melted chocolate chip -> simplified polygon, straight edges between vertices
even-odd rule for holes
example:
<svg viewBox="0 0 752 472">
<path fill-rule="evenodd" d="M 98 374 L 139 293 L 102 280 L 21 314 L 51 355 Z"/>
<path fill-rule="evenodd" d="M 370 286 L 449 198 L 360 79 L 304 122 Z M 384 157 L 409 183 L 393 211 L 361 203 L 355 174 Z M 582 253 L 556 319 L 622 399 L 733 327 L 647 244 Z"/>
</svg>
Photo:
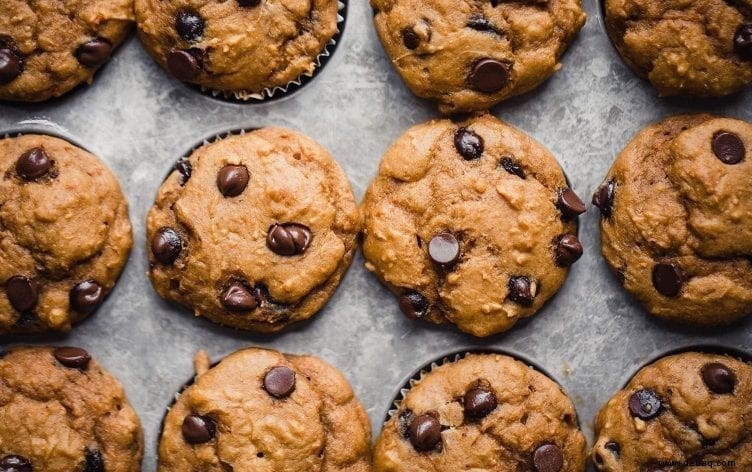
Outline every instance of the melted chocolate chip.
<svg viewBox="0 0 752 472">
<path fill-rule="evenodd" d="M 466 415 L 472 418 L 479 419 L 485 417 L 498 407 L 498 402 L 496 396 L 490 389 L 483 387 L 477 387 L 467 391 L 464 397 L 464 411 Z"/>
<path fill-rule="evenodd" d="M 569 234 L 564 234 L 557 238 L 555 245 L 555 261 L 558 266 L 563 267 L 568 267 L 575 263 L 583 255 L 583 246 L 575 235 Z"/>
<path fill-rule="evenodd" d="M 239 5 L 243 7 L 255 7 L 261 4 L 261 0 L 237 0 Z"/>
<path fill-rule="evenodd" d="M 34 280 L 24 276 L 14 276 L 6 281 L 5 288 L 6 294 L 12 307 L 17 311 L 22 312 L 26 312 L 34 309 L 37 305 L 39 296 L 37 283 Z"/>
<path fill-rule="evenodd" d="M 434 236 L 429 243 L 428 250 L 429 256 L 435 263 L 446 266 L 454 263 L 459 258 L 460 252 L 460 247 L 459 242 L 455 236 L 449 232 L 443 232 Z"/>
<path fill-rule="evenodd" d="M 470 83 L 476 90 L 487 93 L 491 93 L 496 92 L 506 87 L 510 79 L 510 73 L 512 68 L 511 64 L 492 59 L 484 59 L 475 64 L 468 78 Z"/>
<path fill-rule="evenodd" d="M 233 281 L 221 295 L 221 303 L 228 311 L 251 311 L 258 307 L 259 303 L 254 294 L 240 281 Z"/>
<path fill-rule="evenodd" d="M 426 452 L 435 449 L 441 441 L 441 425 L 438 419 L 432 414 L 423 414 L 414 418 L 409 427 L 408 433 L 410 441 L 415 449 Z"/>
<path fill-rule="evenodd" d="M 509 295 L 508 294 L 510 300 L 524 306 L 531 306 L 537 293 L 537 287 L 531 280 L 531 279 L 525 276 L 515 276 L 510 278 L 508 285 Z"/>
<path fill-rule="evenodd" d="M 553 444 L 545 444 L 536 449 L 533 454 L 533 464 L 537 472 L 559 472 L 563 467 L 563 456 L 559 447 Z"/>
<path fill-rule="evenodd" d="M 81 370 L 86 370 L 91 360 L 90 354 L 84 349 L 76 347 L 60 347 L 53 350 L 53 355 L 58 362 L 64 366 L 69 368 L 73 368 Z"/>
<path fill-rule="evenodd" d="M 216 436 L 216 423 L 209 417 L 197 415 L 189 415 L 184 418 L 181 429 L 184 440 L 190 444 L 202 444 L 210 441 Z"/>
<path fill-rule="evenodd" d="M 714 362 L 706 364 L 702 369 L 701 374 L 704 382 L 709 389 L 711 391 L 717 394 L 729 394 L 733 392 L 736 384 L 736 376 L 728 367 L 721 363 Z"/>
<path fill-rule="evenodd" d="M 516 162 L 513 158 L 509 157 L 503 157 L 500 162 L 500 166 L 506 171 L 511 174 L 518 176 L 520 178 L 525 179 L 525 175 L 524 170 L 520 164 Z"/>
<path fill-rule="evenodd" d="M 400 296 L 399 303 L 400 309 L 407 318 L 414 320 L 422 318 L 427 314 L 429 307 L 428 300 L 422 295 L 414 291 L 409 291 Z"/>
<path fill-rule="evenodd" d="M 652 274 L 652 281 L 654 286 L 659 293 L 667 297 L 676 297 L 680 292 L 683 285 L 683 277 L 680 268 L 676 265 L 672 263 L 659 263 L 654 266 Z"/>
<path fill-rule="evenodd" d="M 615 193 L 615 189 L 616 185 L 614 180 L 609 180 L 597 189 L 592 199 L 592 203 L 599 208 L 603 216 L 608 217 L 612 215 L 613 204 Z"/>
<path fill-rule="evenodd" d="M 454 139 L 454 144 L 457 151 L 465 160 L 474 160 L 480 158 L 484 150 L 484 139 L 474 132 L 465 128 L 460 128 L 455 132 Z"/>
<path fill-rule="evenodd" d="M 566 220 L 570 220 L 586 212 L 586 205 L 572 189 L 568 187 L 558 190 L 557 206 Z"/>
<path fill-rule="evenodd" d="M 32 463 L 28 458 L 18 455 L 13 454 L 11 455 L 7 455 L 0 459 L 0 472 L 32 472 L 33 470 Z"/>
<path fill-rule="evenodd" d="M 6 84 L 11 82 L 21 74 L 23 70 L 23 61 L 19 56 L 9 49 L 5 48 L 0 48 L 0 85 Z"/>
<path fill-rule="evenodd" d="M 632 416 L 637 417 L 643 420 L 649 420 L 654 418 L 660 414 L 662 410 L 662 402 L 656 393 L 651 390 L 643 389 L 644 390 L 639 390 L 631 395 L 628 406 Z"/>
<path fill-rule="evenodd" d="M 183 10 L 176 15 L 174 26 L 180 37 L 184 40 L 190 42 L 195 42 L 201 39 L 204 33 L 205 25 L 203 18 L 195 12 Z"/>
<path fill-rule="evenodd" d="M 75 53 L 77 60 L 83 65 L 90 68 L 95 68 L 101 66 L 110 58 L 112 51 L 112 44 L 107 40 L 103 38 L 96 38 L 85 43 L 78 47 Z"/>
<path fill-rule="evenodd" d="M 104 298 L 104 289 L 100 284 L 93 280 L 87 280 L 79 283 L 70 291 L 69 298 L 71 306 L 78 312 L 87 313 L 91 313 L 99 307 Z"/>
<path fill-rule="evenodd" d="M 172 265 L 180 255 L 183 247 L 182 241 L 177 231 L 169 227 L 161 227 L 155 234 L 152 239 L 151 246 L 152 252 L 157 261 L 164 265 Z"/>
<path fill-rule="evenodd" d="M 477 31 L 486 32 L 490 32 L 499 35 L 503 35 L 503 32 L 486 18 L 482 16 L 475 16 L 469 19 L 466 26 Z"/>
<path fill-rule="evenodd" d="M 288 367 L 284 366 L 276 366 L 269 370 L 265 375 L 263 381 L 263 387 L 270 395 L 276 398 L 285 398 L 292 394 L 295 389 L 296 379 L 295 372 Z"/>
<path fill-rule="evenodd" d="M 616 458 L 619 458 L 621 449 L 619 444 L 617 442 L 611 441 L 609 442 L 608 442 L 604 445 L 605 449 L 610 451 Z"/>
<path fill-rule="evenodd" d="M 303 254 L 309 246 L 312 238 L 311 230 L 306 226 L 294 223 L 288 223 L 284 224 L 274 224 L 269 229 L 267 237 L 267 247 L 275 253 L 284 256 L 291 256 Z"/>
<path fill-rule="evenodd" d="M 248 184 L 250 176 L 246 167 L 241 165 L 226 165 L 218 172 L 217 179 L 217 186 L 223 196 L 230 198 L 240 195 L 246 188 Z"/>
<path fill-rule="evenodd" d="M 407 28 L 403 29 L 402 33 L 403 43 L 407 49 L 414 50 L 420 46 L 421 41 L 420 37 L 411 26 Z"/>
<path fill-rule="evenodd" d="M 726 164 L 731 165 L 737 164 L 744 159 L 746 151 L 744 143 L 738 135 L 730 132 L 718 132 L 713 137 L 711 146 L 714 153 L 719 160 Z"/>
<path fill-rule="evenodd" d="M 85 467 L 84 472 L 105 472 L 105 467 L 104 460 L 101 454 L 98 450 L 87 449 L 85 455 Z"/>
<path fill-rule="evenodd" d="M 190 178 L 192 174 L 192 166 L 188 158 L 184 158 L 179 159 L 176 164 L 175 168 L 182 176 L 181 186 L 183 186 L 187 183 Z"/>
<path fill-rule="evenodd" d="M 179 80 L 186 82 L 194 80 L 200 73 L 202 66 L 199 54 L 191 50 L 174 50 L 167 56 L 167 67 L 171 74 Z"/>
<path fill-rule="evenodd" d="M 23 153 L 16 162 L 16 173 L 25 180 L 30 181 L 36 180 L 48 173 L 52 165 L 52 161 L 42 148 L 36 147 L 38 148 L 33 148 Z"/>
<path fill-rule="evenodd" d="M 734 37 L 734 49 L 739 56 L 746 60 L 752 60 L 752 24 L 742 24 L 737 30 Z"/>
</svg>

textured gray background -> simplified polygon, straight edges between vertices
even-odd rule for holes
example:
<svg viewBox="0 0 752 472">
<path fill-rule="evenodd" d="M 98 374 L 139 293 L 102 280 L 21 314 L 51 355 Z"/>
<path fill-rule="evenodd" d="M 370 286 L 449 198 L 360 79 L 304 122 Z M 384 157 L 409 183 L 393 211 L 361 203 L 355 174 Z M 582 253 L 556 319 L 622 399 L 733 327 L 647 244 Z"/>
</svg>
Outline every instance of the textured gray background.
<svg viewBox="0 0 752 472">
<path fill-rule="evenodd" d="M 714 344 L 744 349 L 752 340 L 750 320 L 725 329 L 698 332 L 654 321 L 616 284 L 600 256 L 597 230 L 598 212 L 592 208 L 581 220 L 581 238 L 587 252 L 574 267 L 564 289 L 537 316 L 506 334 L 479 341 L 450 329 L 411 323 L 400 314 L 392 297 L 364 268 L 360 254 L 331 302 L 314 320 L 277 336 L 259 336 L 221 328 L 157 299 L 146 276 L 144 218 L 163 176 L 181 153 L 203 137 L 234 128 L 280 124 L 306 133 L 328 148 L 348 174 L 358 198 L 362 196 L 387 146 L 409 127 L 439 115 L 433 106 L 412 96 L 389 65 L 371 23 L 371 10 L 365 0 L 350 1 L 345 32 L 331 61 L 317 78 L 291 97 L 266 104 L 243 105 L 220 102 L 179 84 L 160 69 L 132 36 L 97 77 L 95 84 L 48 103 L 33 106 L 0 104 L 0 129 L 41 126 L 67 134 L 106 160 L 119 177 L 129 200 L 136 245 L 118 287 L 96 316 L 78 326 L 69 336 L 26 339 L 0 339 L 0 343 L 32 342 L 79 345 L 88 349 L 122 381 L 146 429 L 145 471 L 154 471 L 156 442 L 161 416 L 178 388 L 192 376 L 191 356 L 199 349 L 206 349 L 214 359 L 246 345 L 259 345 L 297 353 L 314 353 L 344 370 L 370 414 L 375 434 L 397 386 L 417 367 L 439 355 L 459 349 L 486 346 L 524 355 L 554 375 L 573 398 L 586 433 L 591 436 L 594 413 L 644 361 L 683 345 Z M 606 173 L 617 153 L 642 126 L 675 112 L 704 110 L 752 120 L 750 92 L 717 101 L 660 100 L 648 84 L 632 76 L 610 46 L 594 0 L 585 0 L 590 20 L 563 61 L 563 69 L 535 92 L 497 107 L 493 113 L 532 135 L 552 150 L 567 172 L 576 191 L 586 200 Z"/>
</svg>

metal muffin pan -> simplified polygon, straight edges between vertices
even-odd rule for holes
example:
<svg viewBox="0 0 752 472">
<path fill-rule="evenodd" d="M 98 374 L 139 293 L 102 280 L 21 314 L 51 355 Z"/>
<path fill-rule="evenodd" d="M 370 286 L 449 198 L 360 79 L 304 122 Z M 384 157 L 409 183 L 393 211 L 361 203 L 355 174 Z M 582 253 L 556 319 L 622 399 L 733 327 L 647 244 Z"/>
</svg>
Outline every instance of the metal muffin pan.
<svg viewBox="0 0 752 472">
<path fill-rule="evenodd" d="M 518 324 L 511 332 L 477 340 L 452 328 L 412 322 L 401 315 L 395 299 L 364 267 L 360 253 L 329 304 L 313 319 L 277 335 L 256 335 L 221 327 L 157 298 L 147 277 L 145 218 L 163 177 L 188 146 L 204 137 L 235 129 L 275 125 L 285 126 L 307 134 L 325 146 L 345 170 L 358 198 L 362 197 L 387 147 L 411 126 L 439 116 L 435 106 L 412 95 L 390 65 L 373 28 L 371 8 L 366 1 L 349 2 L 347 25 L 327 66 L 299 90 L 283 99 L 251 105 L 218 101 L 172 79 L 149 57 L 133 34 L 97 76 L 93 84 L 46 103 L 30 105 L 0 103 L 0 130 L 49 129 L 84 144 L 107 163 L 119 178 L 130 205 L 135 241 L 131 257 L 116 288 L 97 314 L 76 326 L 69 335 L 0 338 L 0 346 L 16 343 L 70 344 L 86 348 L 121 381 L 146 430 L 145 472 L 156 470 L 155 445 L 164 411 L 193 372 L 192 357 L 198 349 L 206 349 L 214 361 L 241 347 L 256 345 L 293 353 L 310 353 L 326 359 L 345 373 L 370 415 L 374 434 L 378 433 L 396 390 L 413 371 L 448 352 L 463 350 L 500 350 L 522 356 L 551 374 L 574 400 L 583 429 L 592 442 L 592 422 L 597 411 L 641 365 L 667 352 L 692 345 L 713 345 L 747 351 L 752 344 L 752 318 L 725 328 L 697 330 L 655 320 L 619 286 L 600 254 L 598 211 L 592 208 L 580 218 L 580 235 L 586 254 L 574 265 L 563 289 L 534 317 Z M 585 0 L 589 21 L 563 59 L 563 69 L 535 91 L 497 106 L 492 113 L 538 139 L 557 157 L 579 195 L 587 202 L 622 148 L 640 128 L 673 113 L 710 111 L 752 121 L 752 91 L 719 100 L 659 99 L 648 83 L 633 76 L 612 48 L 598 11 L 597 0 Z"/>
</svg>

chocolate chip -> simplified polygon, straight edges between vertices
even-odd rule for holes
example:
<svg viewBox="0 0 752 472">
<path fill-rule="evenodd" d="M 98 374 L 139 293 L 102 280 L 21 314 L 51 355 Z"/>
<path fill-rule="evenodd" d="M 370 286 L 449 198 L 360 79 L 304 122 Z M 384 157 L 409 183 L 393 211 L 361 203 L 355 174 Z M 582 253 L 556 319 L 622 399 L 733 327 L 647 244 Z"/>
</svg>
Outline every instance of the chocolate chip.
<svg viewBox="0 0 752 472">
<path fill-rule="evenodd" d="M 734 48 L 737 54 L 744 59 L 748 60 L 752 60 L 752 24 L 742 24 L 737 30 L 734 37 Z"/>
<path fill-rule="evenodd" d="M 0 472 L 32 472 L 33 468 L 31 462 L 28 458 L 18 455 L 7 455 L 0 459 Z"/>
<path fill-rule="evenodd" d="M 184 418 L 181 429 L 184 440 L 190 444 L 202 444 L 210 441 L 216 436 L 216 423 L 210 418 L 205 416 L 195 415 L 189 415 Z"/>
<path fill-rule="evenodd" d="M 84 472 L 105 472 L 104 460 L 101 454 L 98 450 L 87 449 L 85 455 L 85 467 Z"/>
<path fill-rule="evenodd" d="M 515 160 L 510 157 L 503 157 L 500 162 L 500 166 L 506 171 L 511 174 L 515 175 L 525 180 L 525 175 L 524 170 Z"/>
<path fill-rule="evenodd" d="M 188 158 L 183 157 L 178 160 L 175 165 L 175 170 L 177 170 L 182 176 L 181 186 L 183 186 L 187 183 L 190 178 L 192 174 L 192 166 Z"/>
<path fill-rule="evenodd" d="M 4 48 L 0 48 L 0 84 L 6 84 L 11 82 L 20 75 L 23 69 L 23 62 L 19 56 L 9 49 Z"/>
<path fill-rule="evenodd" d="M 441 425 L 438 419 L 432 414 L 423 414 L 414 418 L 409 427 L 408 433 L 410 441 L 414 448 L 421 451 L 430 451 L 436 448 L 441 441 Z"/>
<path fill-rule="evenodd" d="M 465 128 L 460 128 L 455 132 L 454 139 L 454 144 L 457 151 L 465 160 L 474 160 L 480 158 L 484 150 L 484 139 L 474 132 Z"/>
<path fill-rule="evenodd" d="M 221 303 L 228 311 L 250 311 L 255 309 L 259 304 L 254 295 L 241 281 L 233 281 L 221 295 Z"/>
<path fill-rule="evenodd" d="M 533 454 L 533 464 L 537 472 L 559 472 L 563 467 L 563 456 L 559 447 L 553 444 L 545 444 L 536 449 Z"/>
<path fill-rule="evenodd" d="M 69 297 L 71 306 L 78 312 L 87 313 L 92 313 L 102 302 L 104 298 L 104 289 L 100 284 L 93 280 L 88 280 L 78 283 L 70 292 Z"/>
<path fill-rule="evenodd" d="M 615 194 L 615 180 L 609 180 L 596 190 L 592 199 L 592 203 L 599 208 L 603 216 L 610 217 L 612 213 L 613 202 Z"/>
<path fill-rule="evenodd" d="M 683 279 L 681 271 L 679 267 L 672 263 L 659 263 L 654 266 L 652 274 L 652 281 L 654 286 L 659 293 L 667 297 L 676 297 L 681 290 L 683 283 Z"/>
<path fill-rule="evenodd" d="M 743 160 L 746 152 L 744 143 L 738 135 L 730 132 L 718 132 L 713 136 L 712 143 L 712 149 L 717 158 L 726 164 L 732 165 L 737 164 Z"/>
<path fill-rule="evenodd" d="M 176 15 L 174 26 L 180 37 L 184 40 L 190 42 L 196 42 L 203 36 L 205 25 L 203 18 L 195 12 L 183 10 Z"/>
<path fill-rule="evenodd" d="M 87 67 L 94 68 L 101 66 L 110 58 L 112 51 L 112 44 L 107 40 L 103 38 L 95 38 L 79 46 L 75 52 L 75 56 L 81 64 Z"/>
<path fill-rule="evenodd" d="M 621 449 L 619 444 L 618 443 L 613 441 L 609 441 L 604 445 L 605 449 L 610 451 L 616 458 L 619 458 Z"/>
<path fill-rule="evenodd" d="M 151 246 L 152 251 L 157 261 L 164 265 L 172 265 L 179 256 L 183 246 L 182 241 L 177 231 L 169 227 L 161 227 L 155 234 L 152 239 Z"/>
<path fill-rule="evenodd" d="M 255 7 L 261 4 L 261 0 L 238 0 L 238 4 L 243 7 Z"/>
<path fill-rule="evenodd" d="M 186 82 L 194 80 L 198 75 L 201 69 L 201 63 L 197 54 L 191 51 L 181 50 L 174 50 L 167 56 L 167 67 L 171 74 L 179 80 Z"/>
<path fill-rule="evenodd" d="M 491 93 L 496 92 L 506 87 L 510 79 L 510 71 L 512 66 L 508 63 L 501 62 L 493 59 L 484 59 L 475 64 L 469 76 L 469 81 L 476 90 L 487 93 Z"/>
<path fill-rule="evenodd" d="M 477 387 L 466 391 L 464 398 L 464 411 L 467 416 L 477 419 L 483 418 L 493 411 L 498 406 L 498 402 L 496 396 L 490 389 L 482 387 Z"/>
<path fill-rule="evenodd" d="M 422 295 L 414 291 L 408 291 L 399 297 L 399 306 L 404 315 L 410 319 L 414 320 L 422 318 L 427 314 L 429 307 L 428 300 Z"/>
<path fill-rule="evenodd" d="M 16 173 L 25 180 L 29 181 L 33 181 L 47 174 L 52 166 L 52 161 L 42 148 L 36 147 L 24 152 L 19 158 L 16 163 Z"/>
<path fill-rule="evenodd" d="M 53 354 L 56 360 L 65 367 L 78 369 L 81 370 L 85 370 L 88 366 L 91 360 L 90 354 L 84 349 L 76 347 L 62 347 L 54 349 Z"/>
<path fill-rule="evenodd" d="M 485 32 L 489 32 L 500 35 L 503 35 L 503 32 L 486 18 L 482 16 L 476 16 L 469 19 L 466 26 L 477 31 Z"/>
<path fill-rule="evenodd" d="M 443 265 L 451 265 L 457 260 L 460 254 L 460 247 L 459 242 L 455 236 L 449 232 L 443 232 L 434 236 L 429 243 L 428 252 L 431 259 L 438 264 Z"/>
<path fill-rule="evenodd" d="M 35 308 L 38 302 L 39 297 L 37 284 L 34 280 L 24 276 L 14 276 L 6 281 L 5 290 L 10 303 L 14 309 L 20 312 L 26 312 Z"/>
<path fill-rule="evenodd" d="M 292 394 L 295 388 L 296 379 L 295 374 L 291 369 L 285 366 L 276 366 L 269 370 L 265 375 L 263 381 L 263 388 L 272 396 L 278 398 L 285 398 Z"/>
<path fill-rule="evenodd" d="M 267 247 L 275 253 L 284 256 L 290 256 L 303 254 L 309 246 L 312 237 L 310 229 L 306 226 L 294 223 L 288 223 L 284 224 L 275 224 L 270 227 L 267 236 Z"/>
<path fill-rule="evenodd" d="M 567 187 L 558 190 L 557 206 L 566 220 L 570 220 L 586 212 L 586 205 L 572 189 L 568 187 Z"/>
<path fill-rule="evenodd" d="M 412 50 L 417 49 L 420 45 L 421 41 L 420 37 L 411 26 L 402 30 L 402 34 L 403 42 L 406 48 Z"/>
<path fill-rule="evenodd" d="M 569 267 L 581 257 L 583 253 L 583 246 L 575 235 L 569 234 L 565 234 L 558 237 L 555 243 L 555 261 L 558 266 L 563 267 Z"/>
<path fill-rule="evenodd" d="M 649 420 L 654 418 L 660 414 L 662 410 L 662 403 L 656 393 L 651 390 L 643 389 L 632 394 L 629 400 L 629 409 L 632 416 L 637 417 L 643 420 Z"/>
<path fill-rule="evenodd" d="M 527 276 L 514 276 L 510 278 L 508 285 L 509 295 L 510 300 L 524 306 L 528 306 L 532 304 L 537 293 L 537 286 Z"/>
<path fill-rule="evenodd" d="M 719 394 L 728 394 L 733 392 L 736 384 L 736 376 L 728 367 L 721 363 L 715 362 L 704 365 L 701 371 L 702 378 L 709 389 L 713 392 Z"/>
<path fill-rule="evenodd" d="M 246 167 L 241 165 L 226 165 L 218 172 L 217 179 L 217 186 L 221 193 L 226 197 L 234 197 L 240 195 L 245 189 L 249 181 L 249 173 Z"/>
</svg>

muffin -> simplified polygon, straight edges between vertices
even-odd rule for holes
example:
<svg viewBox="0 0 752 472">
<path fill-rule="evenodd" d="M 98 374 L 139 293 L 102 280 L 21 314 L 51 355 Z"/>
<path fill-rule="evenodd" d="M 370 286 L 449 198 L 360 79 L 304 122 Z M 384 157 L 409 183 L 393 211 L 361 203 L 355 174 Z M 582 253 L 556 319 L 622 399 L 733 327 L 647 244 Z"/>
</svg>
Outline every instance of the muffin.
<svg viewBox="0 0 752 472">
<path fill-rule="evenodd" d="M 554 156 L 530 137 L 488 114 L 458 122 L 436 120 L 411 128 L 388 149 L 362 204 L 364 218 L 363 249 L 366 265 L 399 299 L 400 310 L 409 318 L 425 320 L 432 323 L 450 323 L 475 336 L 485 336 L 508 330 L 519 320 L 533 315 L 559 290 L 566 278 L 570 267 L 582 254 L 583 249 L 577 237 L 577 215 L 585 211 L 585 205 L 572 190 Z"/>
<path fill-rule="evenodd" d="M 98 472 L 140 472 L 143 449 L 143 439 L 139 419 L 130 405 L 119 382 L 106 371 L 83 349 L 72 347 L 14 347 L 0 353 L 0 470 L 7 472 L 54 471 Z"/>
<path fill-rule="evenodd" d="M 69 0 L 0 0 L 0 100 L 38 102 L 63 95 L 84 82 L 91 83 L 96 72 L 110 57 L 113 51 L 126 37 L 134 20 L 133 0 L 95 0 L 84 2 Z"/>
<path fill-rule="evenodd" d="M 249 348 L 235 352 L 210 369 L 206 354 L 200 353 L 196 359 L 197 378 L 177 398 L 164 419 L 159 448 L 158 472 L 191 472 L 199 470 L 275 471 L 323 471 L 370 472 L 370 425 L 365 411 L 356 398 L 348 382 L 337 369 L 316 357 L 287 355 L 271 350 Z"/>
<path fill-rule="evenodd" d="M 598 414 L 595 426 L 596 441 L 592 455 L 598 471 L 610 472 L 700 470 L 700 465 L 713 465 L 719 470 L 752 470 L 752 439 L 748 433 L 752 428 L 752 366 L 730 356 L 689 352 L 666 357 L 641 369 L 623 390 L 614 395 Z M 679 465 L 692 460 L 698 467 L 664 467 L 666 461 L 676 461 Z"/>
<path fill-rule="evenodd" d="M 139 35 L 144 46 L 157 62 L 179 80 L 242 99 L 256 98 L 261 99 L 300 80 L 304 76 L 311 76 L 319 64 L 319 56 L 328 55 L 327 45 L 332 44 L 338 31 L 338 14 L 339 4 L 337 0 L 315 0 L 308 2 L 289 0 L 233 0 L 221 2 L 137 0 L 135 4 Z"/>
<path fill-rule="evenodd" d="M 664 319 L 698 325 L 727 324 L 752 312 L 752 192 L 749 184 L 752 177 L 752 125 L 743 121 L 706 115 L 683 115 L 672 117 L 643 129 L 621 152 L 602 185 L 594 194 L 593 203 L 601 209 L 601 234 L 603 255 L 626 289 L 642 303 L 650 313 Z"/>
<path fill-rule="evenodd" d="M 556 383 L 541 373 L 514 359 L 500 354 L 468 354 L 464 358 L 428 369 L 403 392 L 377 440 L 374 452 L 374 471 L 379 472 L 454 472 L 460 470 L 560 472 L 583 472 L 586 464 L 586 441 L 578 426 L 577 416 L 571 401 Z"/>
<path fill-rule="evenodd" d="M 394 66 L 407 85 L 417 96 L 437 101 L 442 112 L 485 110 L 509 98 L 533 90 L 562 67 L 559 60 L 584 24 L 586 17 L 579 0 L 552 0 L 513 2 L 488 1 L 414 0 L 370 0 L 374 11 L 374 22 L 381 41 Z"/>
<path fill-rule="evenodd" d="M 116 178 L 98 158 L 66 141 L 51 136 L 30 134 L 0 139 L 0 196 L 0 334 L 71 330 L 71 325 L 93 314 L 113 288 L 125 264 L 132 245 L 132 236 L 127 203 Z"/>
<path fill-rule="evenodd" d="M 179 303 L 220 324 L 260 332 L 273 332 L 314 315 L 332 295 L 352 260 L 360 227 L 359 214 L 351 188 L 342 170 L 326 150 L 308 137 L 281 128 L 266 128 L 215 140 L 200 147 L 180 162 L 162 185 L 147 219 L 147 239 L 149 246 L 149 276 L 160 297 Z"/>
<path fill-rule="evenodd" d="M 739 91 L 752 81 L 752 12 L 746 3 L 721 0 L 667 0 L 661 1 L 639 0 L 604 0 L 605 23 L 613 43 L 624 61 L 638 76 L 648 79 L 662 96 L 686 95 L 707 97 L 727 95 Z"/>
</svg>

